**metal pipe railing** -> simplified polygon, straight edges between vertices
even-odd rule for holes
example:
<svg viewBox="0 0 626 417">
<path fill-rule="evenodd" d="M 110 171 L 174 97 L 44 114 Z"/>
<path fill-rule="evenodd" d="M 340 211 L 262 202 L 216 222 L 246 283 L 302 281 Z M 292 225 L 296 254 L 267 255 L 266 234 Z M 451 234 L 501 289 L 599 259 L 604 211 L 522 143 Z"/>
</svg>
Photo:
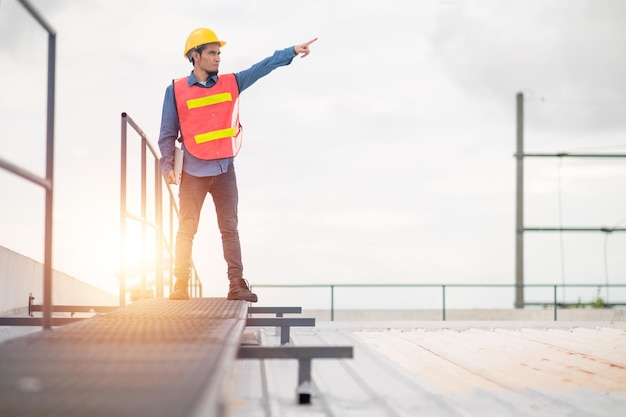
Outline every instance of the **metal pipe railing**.
<svg viewBox="0 0 626 417">
<path fill-rule="evenodd" d="M 170 286 L 173 277 L 174 241 L 174 219 L 180 219 L 180 213 L 173 190 L 169 184 L 165 183 L 169 197 L 166 204 L 163 200 L 163 190 L 162 185 L 165 181 L 160 171 L 158 153 L 143 131 L 125 111 L 121 116 L 121 136 L 120 219 L 120 287 L 119 291 L 120 305 L 124 307 L 126 300 L 126 266 L 125 245 L 127 230 L 126 220 L 138 221 L 141 226 L 142 252 L 143 258 L 140 287 L 140 298 L 147 298 L 147 247 L 146 243 L 148 226 L 154 231 L 156 237 L 155 242 L 155 255 L 154 264 L 156 297 L 164 297 L 164 259 L 163 254 L 167 252 L 170 260 L 169 267 Z M 128 212 L 127 183 L 128 145 L 127 130 L 128 125 L 141 137 L 141 176 L 140 180 L 141 190 L 140 215 Z M 148 159 L 150 155 L 154 164 L 153 177 L 154 204 L 154 221 L 148 220 Z M 192 260 L 192 271 L 190 291 L 192 297 L 202 297 L 202 287 L 195 264 Z M 164 228 L 163 204 L 169 205 L 169 225 Z"/>
<path fill-rule="evenodd" d="M 18 0 L 28 12 L 48 33 L 47 96 L 46 149 L 46 177 L 42 178 L 5 160 L 0 158 L 0 167 L 21 177 L 43 187 L 45 191 L 44 257 L 43 268 L 43 329 L 52 329 L 52 245 L 53 241 L 52 235 L 53 213 L 54 135 L 55 101 L 56 40 L 56 32 L 27 0 Z"/>
<path fill-rule="evenodd" d="M 330 309 L 331 321 L 334 321 L 336 307 L 335 309 L 336 288 L 406 288 L 410 287 L 415 288 L 441 288 L 442 298 L 442 321 L 446 320 L 447 305 L 446 298 L 447 290 L 451 288 L 514 288 L 517 290 L 521 287 L 522 292 L 526 288 L 553 288 L 553 298 L 551 302 L 534 303 L 530 302 L 525 303 L 525 305 L 552 305 L 554 313 L 553 315 L 554 321 L 557 321 L 557 316 L 558 306 L 567 304 L 558 301 L 558 288 L 564 287 L 581 288 L 589 287 L 598 288 L 626 288 L 626 284 L 526 284 L 522 286 L 514 284 L 456 284 L 452 283 L 440 284 L 412 284 L 408 283 L 406 284 L 256 284 L 250 287 L 259 288 L 329 288 L 330 292 Z M 626 302 L 614 302 L 607 305 L 626 305 Z"/>
</svg>

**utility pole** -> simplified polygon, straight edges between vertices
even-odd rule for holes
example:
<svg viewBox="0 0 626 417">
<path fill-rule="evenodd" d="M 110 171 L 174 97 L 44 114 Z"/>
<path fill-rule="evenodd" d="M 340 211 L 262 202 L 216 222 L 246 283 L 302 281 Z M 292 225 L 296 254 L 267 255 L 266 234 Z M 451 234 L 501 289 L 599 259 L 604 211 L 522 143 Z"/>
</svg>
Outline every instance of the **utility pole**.
<svg viewBox="0 0 626 417">
<path fill-rule="evenodd" d="M 516 96 L 516 118 L 517 134 L 516 169 L 516 224 L 515 267 L 515 282 L 516 286 L 515 297 L 515 308 L 523 308 L 525 303 L 524 300 L 524 218 L 523 214 L 524 204 L 524 183 L 523 179 L 524 175 L 523 162 L 524 158 L 523 131 L 523 126 L 524 122 L 523 117 L 523 93 L 519 92 Z"/>
<path fill-rule="evenodd" d="M 519 91 L 516 95 L 516 126 L 517 148 L 515 156 L 516 160 L 516 231 L 515 254 L 515 283 L 516 287 L 515 298 L 515 308 L 524 308 L 525 304 L 524 295 L 524 232 L 601 232 L 605 233 L 620 232 L 626 232 L 626 228 L 622 227 L 549 227 L 542 226 L 536 227 L 526 227 L 524 223 L 524 159 L 529 157 L 540 158 L 626 158 L 626 154 L 612 153 L 573 153 L 569 152 L 549 153 L 524 153 L 524 94 Z"/>
</svg>

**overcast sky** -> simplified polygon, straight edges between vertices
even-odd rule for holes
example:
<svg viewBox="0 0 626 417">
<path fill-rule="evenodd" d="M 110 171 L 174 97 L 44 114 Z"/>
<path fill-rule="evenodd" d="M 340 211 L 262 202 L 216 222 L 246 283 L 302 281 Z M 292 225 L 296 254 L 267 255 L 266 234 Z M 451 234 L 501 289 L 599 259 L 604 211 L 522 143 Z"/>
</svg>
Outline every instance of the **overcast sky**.
<svg viewBox="0 0 626 417">
<path fill-rule="evenodd" d="M 241 99 L 244 146 L 236 161 L 240 194 L 240 230 L 246 278 L 253 284 L 374 283 L 513 283 L 515 223 L 515 93 L 525 93 L 526 152 L 626 152 L 626 2 L 619 0 L 467 0 L 251 1 L 30 0 L 57 32 L 54 268 L 115 291 L 118 265 L 120 133 L 120 112 L 128 112 L 156 146 L 164 91 L 171 79 L 187 75 L 192 67 L 182 56 L 186 36 L 196 27 L 209 27 L 229 43 L 222 48 L 221 73 L 240 71 L 278 50 L 319 36 L 310 55 L 274 72 L 244 92 Z M 0 156 L 39 175 L 45 175 L 45 122 L 47 35 L 15 0 L 0 0 Z M 626 159 L 545 159 L 526 159 L 526 226 L 626 226 Z M 526 233 L 526 283 L 626 283 L 626 233 Z M 32 184 L 0 169 L 0 245 L 38 260 L 43 258 L 44 191 Z M 223 296 L 228 288 L 212 201 L 207 199 L 193 253 L 205 286 L 205 296 Z M 374 301 L 359 291 L 343 290 L 336 302 L 363 307 L 396 305 L 397 292 Z M 486 297 L 508 307 L 513 303 L 511 290 Z M 460 306 L 469 293 L 458 290 L 448 296 Z M 138 168 L 131 168 L 128 179 L 139 184 Z M 259 289 L 273 303 L 285 301 Z M 532 295 L 540 300 L 551 299 L 551 292 Z M 137 148 L 140 138 L 129 136 Z"/>
</svg>

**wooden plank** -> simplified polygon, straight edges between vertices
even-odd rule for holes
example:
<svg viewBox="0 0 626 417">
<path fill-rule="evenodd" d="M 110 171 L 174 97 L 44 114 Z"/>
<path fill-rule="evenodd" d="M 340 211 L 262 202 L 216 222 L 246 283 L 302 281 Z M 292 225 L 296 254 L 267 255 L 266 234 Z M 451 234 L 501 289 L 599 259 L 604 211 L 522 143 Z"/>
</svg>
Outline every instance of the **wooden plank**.
<svg viewBox="0 0 626 417">
<path fill-rule="evenodd" d="M 577 353 L 591 356 L 597 359 L 612 363 L 626 368 L 626 331 L 622 330 L 606 329 L 571 329 L 573 330 L 551 329 L 542 330 L 536 329 L 520 329 L 520 332 L 512 333 L 508 332 L 507 334 L 561 348 Z"/>
<path fill-rule="evenodd" d="M 456 393 L 469 393 L 476 389 L 485 390 L 504 390 L 501 385 L 451 360 L 439 350 L 438 345 L 428 342 L 432 337 L 434 332 L 429 332 L 419 329 L 409 332 L 396 330 L 384 331 L 357 331 L 352 334 L 380 355 L 411 373 L 420 376 L 424 385 L 435 387 L 439 392 Z M 454 351 L 454 346 L 450 346 L 450 350 Z"/>
</svg>

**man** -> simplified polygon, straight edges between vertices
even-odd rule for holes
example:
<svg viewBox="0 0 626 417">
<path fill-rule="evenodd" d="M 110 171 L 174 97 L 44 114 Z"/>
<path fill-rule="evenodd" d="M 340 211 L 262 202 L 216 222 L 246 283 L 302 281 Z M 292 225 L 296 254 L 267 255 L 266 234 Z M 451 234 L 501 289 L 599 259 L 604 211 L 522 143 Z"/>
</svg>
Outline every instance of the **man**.
<svg viewBox="0 0 626 417">
<path fill-rule="evenodd" d="M 257 302 L 257 298 L 243 278 L 243 268 L 238 230 L 238 219 L 237 215 L 238 197 L 234 161 L 241 145 L 241 128 L 238 117 L 239 94 L 258 80 L 280 66 L 289 65 L 295 56 L 306 57 L 310 52 L 309 45 L 318 38 L 277 52 L 246 70 L 233 74 L 218 75 L 220 60 L 220 50 L 226 43 L 218 38 L 211 29 L 200 28 L 193 31 L 187 39 L 183 56 L 193 64 L 193 69 L 188 77 L 173 81 L 166 89 L 163 107 L 160 133 L 158 142 L 162 156 L 159 165 L 168 184 L 177 184 L 177 179 L 173 168 L 176 139 L 180 130 L 184 153 L 182 174 L 179 191 L 180 209 L 180 222 L 176 237 L 174 274 L 176 279 L 175 287 L 169 298 L 173 300 L 189 300 L 188 290 L 193 240 L 198 228 L 200 213 L 207 193 L 211 194 L 215 207 L 218 225 L 222 239 L 223 253 L 228 267 L 227 274 L 230 284 L 227 299 Z"/>
</svg>

